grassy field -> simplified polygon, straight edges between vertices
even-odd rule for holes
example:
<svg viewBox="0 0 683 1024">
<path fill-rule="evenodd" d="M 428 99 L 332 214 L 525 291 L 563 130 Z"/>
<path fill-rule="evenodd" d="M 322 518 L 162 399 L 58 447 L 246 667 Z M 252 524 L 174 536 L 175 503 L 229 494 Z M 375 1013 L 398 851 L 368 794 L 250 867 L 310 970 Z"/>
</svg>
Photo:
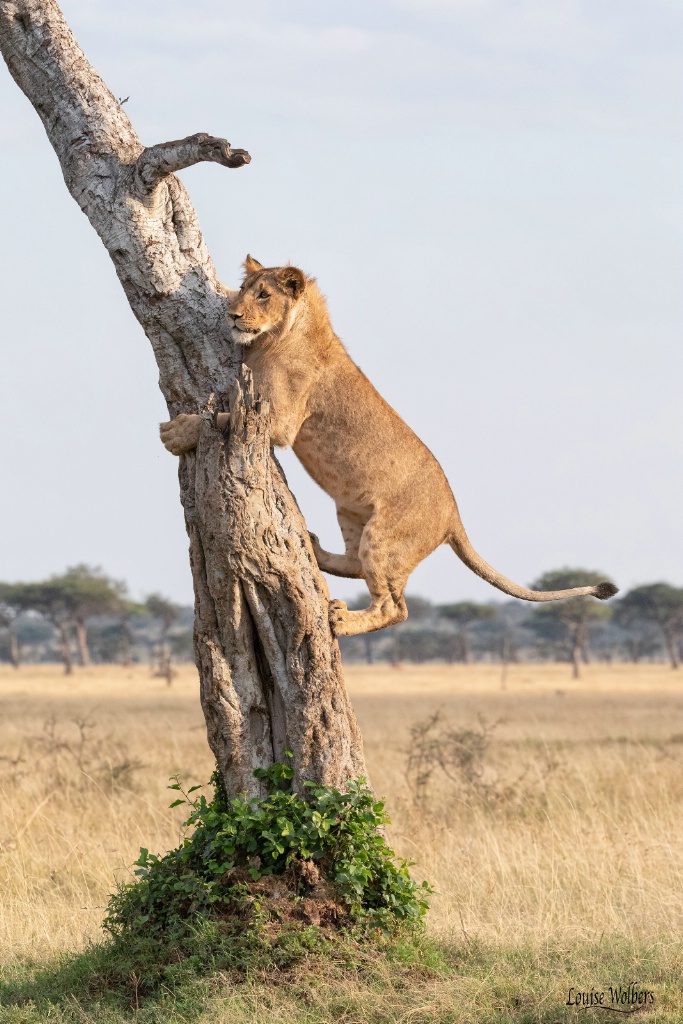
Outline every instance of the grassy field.
<svg viewBox="0 0 683 1024">
<path fill-rule="evenodd" d="M 183 669 L 171 688 L 145 670 L 96 667 L 64 679 L 57 667 L 0 668 L 0 961 L 5 987 L 0 989 L 0 1021 L 8 1021 L 272 1021 L 421 1022 L 605 1020 L 614 1014 L 567 1005 L 568 992 L 601 992 L 632 983 L 653 993 L 642 1013 L 654 1021 L 683 1022 L 683 677 L 664 666 L 589 666 L 581 680 L 571 681 L 569 666 L 511 666 L 503 690 L 499 666 L 348 667 L 347 682 L 363 732 L 372 786 L 388 800 L 391 842 L 437 890 L 429 917 L 429 942 L 419 963 L 394 952 L 394 960 L 297 971 L 278 980 L 251 978 L 236 986 L 218 978 L 187 991 L 168 991 L 160 1002 L 141 1006 L 132 999 L 129 1013 L 82 1001 L 74 974 L 65 969 L 64 954 L 102 941 L 101 918 L 115 879 L 128 879 L 140 845 L 160 852 L 177 843 L 183 809 L 169 810 L 168 776 L 178 773 L 187 783 L 205 782 L 212 771 L 193 668 Z"/>
</svg>

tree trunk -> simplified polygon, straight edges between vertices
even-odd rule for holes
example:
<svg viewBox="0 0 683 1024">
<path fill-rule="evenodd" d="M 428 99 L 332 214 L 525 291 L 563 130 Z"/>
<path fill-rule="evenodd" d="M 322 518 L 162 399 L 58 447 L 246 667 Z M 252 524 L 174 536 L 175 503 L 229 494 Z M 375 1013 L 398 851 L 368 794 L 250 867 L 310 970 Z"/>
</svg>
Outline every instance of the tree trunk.
<svg viewBox="0 0 683 1024">
<path fill-rule="evenodd" d="M 469 636 L 466 629 L 462 628 L 460 632 L 460 639 L 462 655 L 462 662 L 465 664 L 469 664 L 470 660 L 470 651 Z"/>
<path fill-rule="evenodd" d="M 571 678 L 576 679 L 580 678 L 581 648 L 582 648 L 581 631 L 579 624 L 575 628 L 572 644 L 571 657 L 573 669 Z"/>
<path fill-rule="evenodd" d="M 64 673 L 68 675 L 73 673 L 73 660 L 71 646 L 71 640 L 68 623 L 64 622 L 57 622 L 56 626 L 59 635 L 62 658 L 64 666 Z"/>
<path fill-rule="evenodd" d="M 171 655 L 165 647 L 161 646 L 158 652 L 157 664 L 156 669 L 153 674 L 155 678 L 165 678 L 167 686 L 171 686 L 175 673 L 172 664 Z"/>
<path fill-rule="evenodd" d="M 586 621 L 580 621 L 577 626 L 577 642 L 582 662 L 586 665 L 590 664 L 588 635 L 588 629 Z"/>
<path fill-rule="evenodd" d="M 121 631 L 121 654 L 123 667 L 130 667 L 132 663 L 132 653 L 133 645 L 132 632 L 129 619 L 125 617 L 120 621 Z"/>
<path fill-rule="evenodd" d="M 75 620 L 75 626 L 80 664 L 85 667 L 90 665 L 90 658 L 87 640 L 87 632 L 86 625 L 84 620 Z"/>
<path fill-rule="evenodd" d="M 229 794 L 262 792 L 252 772 L 293 751 L 294 785 L 300 789 L 305 779 L 338 786 L 365 773 L 361 739 L 343 683 L 338 647 L 329 630 L 327 588 L 317 566 L 302 517 L 269 447 L 267 409 L 253 394 L 247 373 L 237 383 L 241 363 L 230 338 L 227 315 L 228 291 L 219 283 L 188 195 L 173 172 L 205 160 L 236 168 L 250 161 L 247 153 L 231 150 L 227 141 L 202 134 L 144 149 L 121 106 L 84 57 L 54 0 L 0 0 L 0 47 L 11 74 L 37 110 L 61 164 L 66 185 L 108 249 L 132 309 L 153 346 L 169 414 L 228 409 L 227 394 L 233 384 L 229 437 L 223 436 L 207 414 L 198 450 L 180 459 L 179 474 L 195 591 L 195 649 L 209 742 Z"/>
<path fill-rule="evenodd" d="M 501 664 L 501 690 L 506 690 L 508 668 L 509 666 L 511 654 L 511 645 L 509 632 L 506 631 L 503 636 L 502 641 Z"/>
<path fill-rule="evenodd" d="M 669 657 L 671 668 L 675 670 L 679 669 L 679 656 L 677 646 L 676 630 L 666 623 L 663 628 L 666 646 Z"/>
<path fill-rule="evenodd" d="M 8 627 L 10 651 L 10 659 L 11 663 L 16 670 L 20 667 L 20 647 L 17 633 L 15 623 L 11 622 Z"/>
</svg>

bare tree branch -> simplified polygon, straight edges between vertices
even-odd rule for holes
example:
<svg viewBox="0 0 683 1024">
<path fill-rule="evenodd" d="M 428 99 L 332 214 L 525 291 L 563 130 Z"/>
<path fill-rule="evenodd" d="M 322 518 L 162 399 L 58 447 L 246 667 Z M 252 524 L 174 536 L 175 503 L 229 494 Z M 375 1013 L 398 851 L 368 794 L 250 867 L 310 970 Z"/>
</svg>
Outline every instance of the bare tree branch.
<svg viewBox="0 0 683 1024">
<path fill-rule="evenodd" d="M 136 168 L 136 177 L 144 194 L 151 192 L 160 180 L 172 173 L 200 162 L 215 162 L 230 168 L 237 168 L 249 163 L 252 159 L 244 149 L 232 150 L 227 140 L 214 137 L 204 133 L 199 133 L 184 139 L 160 144 L 145 149 L 138 158 Z"/>
</svg>

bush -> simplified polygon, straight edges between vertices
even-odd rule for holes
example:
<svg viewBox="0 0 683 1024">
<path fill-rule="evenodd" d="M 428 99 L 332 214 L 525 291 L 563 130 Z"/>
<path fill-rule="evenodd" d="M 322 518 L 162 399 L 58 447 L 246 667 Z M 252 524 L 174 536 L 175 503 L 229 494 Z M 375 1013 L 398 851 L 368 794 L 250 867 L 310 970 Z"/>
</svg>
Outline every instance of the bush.
<svg viewBox="0 0 683 1024">
<path fill-rule="evenodd" d="M 278 762 L 265 771 L 256 771 L 254 776 L 267 782 L 270 792 L 264 799 L 227 798 L 217 771 L 212 778 L 214 797 L 209 803 L 204 796 L 190 798 L 197 785 L 185 793 L 176 777 L 170 788 L 183 794 L 171 806 L 187 803 L 191 809 L 184 826 L 192 830 L 179 847 L 160 857 L 143 848 L 136 864 L 137 881 L 121 886 L 110 900 L 104 926 L 113 936 L 153 936 L 180 939 L 208 920 L 239 927 L 239 922 L 261 925 L 268 921 L 299 922 L 309 927 L 328 924 L 390 930 L 419 923 L 428 908 L 429 884 L 412 881 L 409 872 L 410 863 L 396 858 L 380 830 L 388 822 L 382 801 L 377 801 L 363 779 L 349 783 L 347 792 L 307 782 L 304 797 L 292 791 L 292 767 Z"/>
</svg>

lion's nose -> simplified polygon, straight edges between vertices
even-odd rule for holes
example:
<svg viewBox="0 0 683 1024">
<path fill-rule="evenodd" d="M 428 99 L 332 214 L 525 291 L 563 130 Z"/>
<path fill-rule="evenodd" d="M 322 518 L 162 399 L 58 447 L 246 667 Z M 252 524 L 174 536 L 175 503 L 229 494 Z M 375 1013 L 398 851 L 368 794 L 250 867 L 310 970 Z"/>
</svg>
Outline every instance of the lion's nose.
<svg viewBox="0 0 683 1024">
<path fill-rule="evenodd" d="M 232 317 L 231 318 L 235 320 L 239 320 L 244 315 L 241 313 L 231 312 L 228 314 Z"/>
</svg>

